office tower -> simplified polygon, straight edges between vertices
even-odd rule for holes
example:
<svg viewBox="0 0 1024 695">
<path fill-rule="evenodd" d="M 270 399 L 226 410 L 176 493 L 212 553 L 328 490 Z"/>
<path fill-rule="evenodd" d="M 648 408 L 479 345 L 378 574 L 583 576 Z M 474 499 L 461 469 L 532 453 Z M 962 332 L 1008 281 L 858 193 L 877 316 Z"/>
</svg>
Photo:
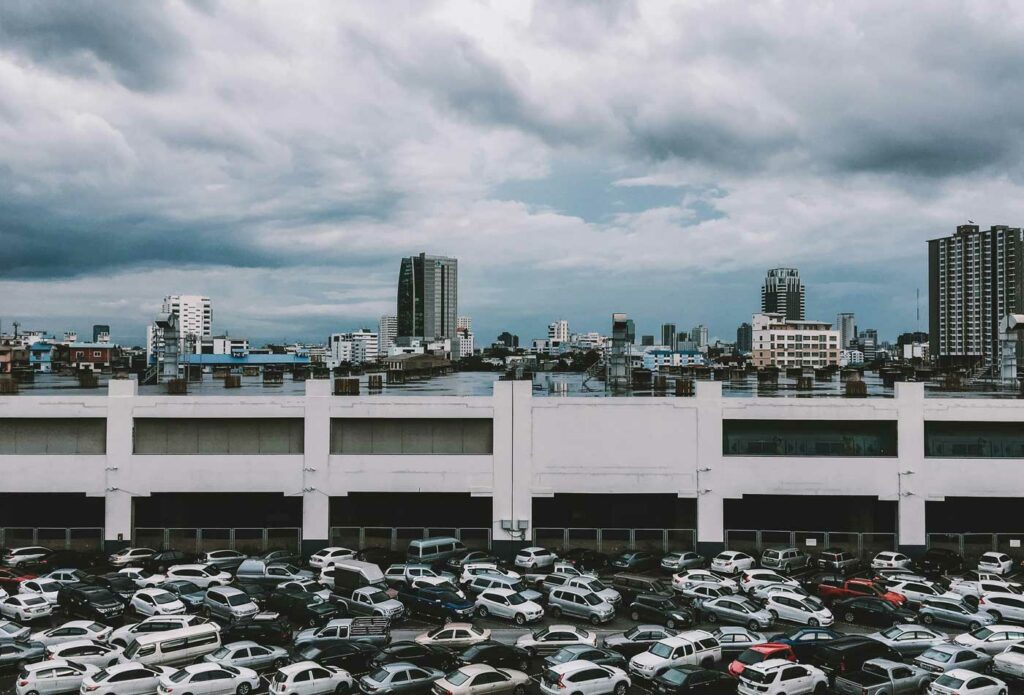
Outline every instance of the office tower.
<svg viewBox="0 0 1024 695">
<path fill-rule="evenodd" d="M 381 355 L 387 355 L 389 350 L 394 344 L 395 339 L 397 336 L 397 316 L 393 315 L 382 315 L 379 320 L 378 324 L 379 346 L 379 351 Z"/>
<path fill-rule="evenodd" d="M 654 346 L 655 344 L 654 340 L 656 336 L 650 335 L 641 335 L 641 346 Z"/>
<path fill-rule="evenodd" d="M 423 338 L 429 340 L 448 338 L 454 340 L 457 326 L 458 306 L 458 261 L 454 258 L 422 254 L 401 259 L 397 301 L 398 336 Z"/>
<path fill-rule="evenodd" d="M 498 335 L 497 342 L 507 348 L 512 349 L 519 347 L 519 336 L 506 331 Z"/>
<path fill-rule="evenodd" d="M 938 360 L 940 366 L 991 367 L 1000 360 L 998 332 L 1001 319 L 1008 314 L 1019 313 L 1022 309 L 1022 258 L 1021 229 L 1000 225 L 983 232 L 976 224 L 959 225 L 953 235 L 929 240 L 929 347 L 932 358 Z"/>
<path fill-rule="evenodd" d="M 548 325 L 548 343 L 557 342 L 561 343 L 568 342 L 569 338 L 569 325 L 567 320 L 561 319 Z"/>
<path fill-rule="evenodd" d="M 762 313 L 780 313 L 788 320 L 803 320 L 805 316 L 805 290 L 799 275 L 799 271 L 794 268 L 776 268 L 768 271 L 761 293 L 761 305 Z"/>
<path fill-rule="evenodd" d="M 110 343 L 110 325 L 94 324 L 92 330 L 92 343 Z"/>
<path fill-rule="evenodd" d="M 841 341 L 841 348 L 845 349 L 849 347 L 851 342 L 856 336 L 856 332 L 855 317 L 854 313 L 846 312 L 837 314 L 836 325 L 836 329 L 840 331 Z"/>
<path fill-rule="evenodd" d="M 737 328 L 736 339 L 736 351 L 739 353 L 750 353 L 752 350 L 752 344 L 753 340 L 752 327 L 750 323 L 744 322 Z"/>
<path fill-rule="evenodd" d="M 472 332 L 472 318 L 468 316 L 458 316 L 456 325 L 457 329 L 464 329 Z"/>
<path fill-rule="evenodd" d="M 859 333 L 855 339 L 851 341 L 851 345 L 855 346 L 863 353 L 865 362 L 868 363 L 872 362 L 876 359 L 878 347 L 877 329 L 866 329 Z"/>
<path fill-rule="evenodd" d="M 661 344 L 667 347 L 671 350 L 676 350 L 678 346 L 678 339 L 676 331 L 676 325 L 671 323 L 667 323 L 661 325 Z"/>
<path fill-rule="evenodd" d="M 203 338 L 212 336 L 212 303 L 209 297 L 194 295 L 165 295 L 161 309 L 161 316 L 174 313 L 177 317 L 178 349 L 179 354 L 191 353 L 198 354 Z M 153 363 L 163 351 L 164 343 L 162 330 L 155 326 L 150 326 L 147 330 L 147 354 L 149 363 Z"/>
<path fill-rule="evenodd" d="M 689 338 L 691 342 L 695 343 L 699 349 L 706 347 L 709 342 L 709 338 L 708 329 L 702 325 L 698 325 L 691 330 Z"/>
</svg>

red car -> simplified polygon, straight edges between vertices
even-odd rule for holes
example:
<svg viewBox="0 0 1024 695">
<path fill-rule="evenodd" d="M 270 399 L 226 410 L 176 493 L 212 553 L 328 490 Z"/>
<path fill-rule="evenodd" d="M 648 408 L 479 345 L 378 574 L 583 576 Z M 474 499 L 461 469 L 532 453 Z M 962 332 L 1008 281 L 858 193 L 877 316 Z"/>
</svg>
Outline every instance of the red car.
<svg viewBox="0 0 1024 695">
<path fill-rule="evenodd" d="M 796 661 L 796 655 L 790 645 L 778 643 L 766 643 L 751 647 L 744 651 L 729 665 L 728 671 L 731 676 L 738 677 L 744 671 L 746 666 L 756 664 L 771 659 L 784 659 L 790 661 Z"/>
<path fill-rule="evenodd" d="M 0 587 L 7 591 L 8 593 L 13 595 L 18 593 L 21 582 L 30 579 L 36 578 L 36 575 L 16 569 L 8 568 L 0 568 Z"/>
<path fill-rule="evenodd" d="M 843 599 L 863 596 L 881 598 L 898 607 L 902 607 L 907 601 L 906 597 L 900 594 L 888 591 L 883 585 L 868 579 L 858 578 L 851 579 L 827 579 L 818 584 L 816 591 L 817 595 L 824 600 L 826 604 Z"/>
</svg>

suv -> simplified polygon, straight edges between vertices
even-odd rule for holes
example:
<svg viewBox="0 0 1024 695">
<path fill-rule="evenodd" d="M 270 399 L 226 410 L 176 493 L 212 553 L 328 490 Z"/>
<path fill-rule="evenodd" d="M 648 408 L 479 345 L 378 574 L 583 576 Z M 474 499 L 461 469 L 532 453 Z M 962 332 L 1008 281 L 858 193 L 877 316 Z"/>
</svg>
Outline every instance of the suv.
<svg viewBox="0 0 1024 695">
<path fill-rule="evenodd" d="M 768 549 L 763 551 L 760 562 L 761 567 L 777 569 L 784 571 L 789 572 L 796 568 L 807 567 L 810 561 L 810 557 L 797 548 L 793 547 L 779 549 Z"/>
<path fill-rule="evenodd" d="M 528 547 L 520 550 L 517 554 L 514 561 L 515 566 L 537 573 L 546 567 L 552 566 L 558 556 L 554 552 L 542 547 Z"/>
<path fill-rule="evenodd" d="M 670 597 L 675 595 L 671 587 L 664 583 L 661 579 L 634 574 L 618 573 L 611 578 L 610 584 L 612 588 L 619 592 L 624 602 L 632 603 L 638 595 L 645 594 L 645 595 L 656 594 Z"/>
<path fill-rule="evenodd" d="M 957 553 L 949 549 L 936 547 L 928 549 L 919 559 L 918 563 L 922 571 L 926 574 L 932 575 L 937 574 L 945 574 L 953 572 L 959 572 L 963 570 L 964 564 L 963 558 Z"/>
<path fill-rule="evenodd" d="M 124 602 L 118 597 L 105 588 L 98 586 L 86 584 L 72 584 L 62 586 L 57 595 L 57 604 L 67 617 L 77 617 L 104 622 L 114 620 L 123 616 L 125 608 Z"/>
<path fill-rule="evenodd" d="M 633 657 L 629 663 L 629 669 L 632 674 L 643 679 L 650 680 L 670 668 L 681 665 L 699 665 L 705 668 L 710 668 L 721 659 L 721 647 L 717 639 L 711 634 L 702 630 L 692 630 L 661 640 L 650 646 L 648 650 Z"/>
<path fill-rule="evenodd" d="M 176 565 L 191 564 L 196 562 L 198 556 L 194 553 L 190 553 L 172 549 L 162 549 L 157 551 L 150 557 L 143 560 L 142 567 L 147 571 L 157 574 L 164 574 L 168 568 Z"/>
<path fill-rule="evenodd" d="M 259 612 L 259 608 L 247 593 L 235 587 L 212 587 L 207 590 L 200 612 L 206 617 L 214 617 L 230 622 L 254 616 Z"/>
<path fill-rule="evenodd" d="M 28 546 L 8 549 L 4 554 L 2 558 L 3 564 L 16 568 L 23 568 L 35 564 L 49 555 L 53 553 L 53 550 L 40 546 Z"/>
<path fill-rule="evenodd" d="M 561 695 L 568 687 L 568 692 L 580 695 L 603 695 L 611 693 L 615 695 L 626 695 L 631 685 L 630 679 L 623 670 L 613 666 L 601 666 L 585 660 L 577 660 L 554 666 L 546 670 L 539 680 L 539 690 L 547 695 Z"/>
<path fill-rule="evenodd" d="M 556 620 L 564 614 L 587 620 L 594 625 L 610 622 L 615 616 L 615 610 L 614 606 L 589 589 L 568 586 L 555 589 L 550 593 L 548 601 L 550 613 Z"/>
<path fill-rule="evenodd" d="M 747 666 L 740 675 L 737 691 L 743 695 L 806 695 L 812 693 L 824 693 L 828 686 L 826 674 L 820 669 L 813 666 L 793 663 L 784 659 L 772 659 Z"/>
<path fill-rule="evenodd" d="M 817 561 L 818 567 L 824 570 L 830 570 L 844 574 L 856 570 L 861 564 L 859 558 L 850 552 L 837 547 L 830 547 L 822 550 L 819 555 Z"/>
</svg>

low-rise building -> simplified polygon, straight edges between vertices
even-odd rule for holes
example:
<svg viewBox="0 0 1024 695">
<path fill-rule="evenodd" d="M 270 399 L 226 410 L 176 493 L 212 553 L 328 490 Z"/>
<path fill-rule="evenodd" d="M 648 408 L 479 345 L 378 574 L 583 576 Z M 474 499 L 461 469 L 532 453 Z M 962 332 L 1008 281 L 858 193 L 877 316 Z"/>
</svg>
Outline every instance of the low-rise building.
<svg viewBox="0 0 1024 695">
<path fill-rule="evenodd" d="M 72 370 L 105 371 L 110 371 L 113 357 L 114 346 L 108 343 L 74 342 L 67 345 L 67 363 Z"/>
<path fill-rule="evenodd" d="M 643 352 L 643 368 L 653 371 L 657 371 L 663 368 L 693 366 L 702 366 L 707 363 L 704 354 L 697 350 L 684 351 L 676 351 L 660 349 L 654 349 Z"/>
<path fill-rule="evenodd" d="M 830 323 L 820 321 L 787 319 L 780 313 L 754 314 L 752 318 L 752 335 L 753 339 L 752 364 L 757 368 L 770 367 L 786 368 L 793 367 L 815 367 L 838 366 L 840 360 L 839 331 L 833 330 Z"/>
</svg>

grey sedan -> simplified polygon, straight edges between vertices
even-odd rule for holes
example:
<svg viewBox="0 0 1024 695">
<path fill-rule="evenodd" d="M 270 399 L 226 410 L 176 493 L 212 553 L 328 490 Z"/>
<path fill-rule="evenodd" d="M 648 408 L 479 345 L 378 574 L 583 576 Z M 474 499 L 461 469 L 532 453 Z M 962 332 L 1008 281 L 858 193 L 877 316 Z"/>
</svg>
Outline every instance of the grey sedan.
<svg viewBox="0 0 1024 695">
<path fill-rule="evenodd" d="M 754 645 L 763 644 L 769 641 L 766 636 L 758 632 L 748 630 L 744 627 L 722 626 L 712 633 L 719 641 L 724 659 L 731 660 Z"/>
<path fill-rule="evenodd" d="M 243 667 L 258 671 L 279 668 L 289 662 L 288 653 L 285 649 L 277 646 L 264 646 L 252 641 L 237 641 L 222 646 L 215 651 L 204 656 L 205 661 L 219 664 L 223 666 Z"/>
<path fill-rule="evenodd" d="M 939 674 L 955 669 L 966 669 L 978 672 L 985 672 L 992 661 L 992 656 L 955 644 L 947 644 L 933 647 L 914 659 L 914 664 L 933 673 Z"/>
<path fill-rule="evenodd" d="M 988 613 L 971 607 L 962 602 L 950 599 L 933 599 L 924 601 L 918 610 L 919 619 L 926 625 L 932 625 L 936 623 L 965 627 L 972 632 L 982 626 L 994 624 L 996 620 Z"/>
<path fill-rule="evenodd" d="M 729 596 L 706 600 L 701 604 L 700 609 L 706 621 L 710 623 L 725 622 L 744 626 L 751 630 L 771 627 L 774 622 L 773 616 L 767 609 L 757 606 L 747 599 Z"/>
<path fill-rule="evenodd" d="M 412 695 L 418 693 L 428 693 L 434 681 L 444 676 L 443 672 L 439 670 L 425 667 L 419 667 L 407 662 L 399 662 L 385 665 L 367 675 L 363 676 L 359 682 L 360 690 L 367 695 L 389 695 L 393 694 Z"/>
<path fill-rule="evenodd" d="M 933 647 L 951 642 L 949 637 L 931 628 L 914 624 L 902 624 L 871 634 L 869 637 L 885 644 L 905 657 L 912 657 L 917 656 Z"/>
</svg>

